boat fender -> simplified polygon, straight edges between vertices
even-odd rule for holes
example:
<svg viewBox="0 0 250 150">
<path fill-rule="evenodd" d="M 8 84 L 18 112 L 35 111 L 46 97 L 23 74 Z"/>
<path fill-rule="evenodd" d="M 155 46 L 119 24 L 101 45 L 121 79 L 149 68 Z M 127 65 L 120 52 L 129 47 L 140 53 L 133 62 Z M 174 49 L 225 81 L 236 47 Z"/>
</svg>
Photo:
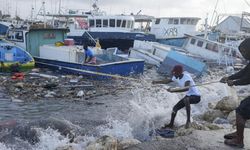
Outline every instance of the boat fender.
<svg viewBox="0 0 250 150">
<path fill-rule="evenodd" d="M 64 43 L 60 41 L 56 42 L 55 41 L 55 46 L 60 47 L 60 46 L 64 46 Z"/>
</svg>

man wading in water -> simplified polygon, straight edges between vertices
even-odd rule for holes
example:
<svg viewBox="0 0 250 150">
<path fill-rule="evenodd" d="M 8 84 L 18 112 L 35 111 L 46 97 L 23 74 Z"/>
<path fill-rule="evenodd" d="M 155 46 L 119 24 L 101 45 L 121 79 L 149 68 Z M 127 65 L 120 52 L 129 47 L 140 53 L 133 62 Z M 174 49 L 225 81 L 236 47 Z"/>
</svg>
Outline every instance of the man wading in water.
<svg viewBox="0 0 250 150">
<path fill-rule="evenodd" d="M 165 80 L 159 81 L 153 81 L 152 84 L 167 84 L 174 81 L 174 82 L 178 83 L 180 87 L 184 87 L 181 89 L 173 89 L 169 88 L 168 91 L 171 92 L 183 92 L 187 91 L 187 92 L 184 98 L 181 99 L 173 108 L 173 110 L 171 116 L 171 120 L 169 124 L 167 124 L 163 127 L 161 128 L 173 128 L 174 122 L 177 112 L 181 109 L 185 107 L 186 108 L 187 118 L 186 124 L 185 127 L 188 128 L 189 128 L 190 124 L 190 111 L 191 107 L 190 104 L 196 104 L 200 102 L 200 94 L 191 76 L 187 72 L 183 72 L 183 67 L 180 65 L 175 65 L 172 71 L 173 76 L 172 79 L 166 78 Z"/>
<path fill-rule="evenodd" d="M 228 134 L 224 136 L 225 140 L 224 143 L 227 145 L 235 147 L 243 148 L 244 146 L 244 131 L 246 120 L 250 119 L 250 96 L 247 97 L 241 101 L 240 105 L 236 108 L 236 132 Z M 246 67 L 241 70 L 238 72 L 228 77 L 223 77 L 221 80 L 221 82 L 226 83 L 230 86 L 237 85 L 245 85 L 250 84 L 250 62 L 249 62 Z M 249 61 L 250 59 L 250 38 L 246 39 L 240 44 L 239 49 L 243 57 Z"/>
</svg>

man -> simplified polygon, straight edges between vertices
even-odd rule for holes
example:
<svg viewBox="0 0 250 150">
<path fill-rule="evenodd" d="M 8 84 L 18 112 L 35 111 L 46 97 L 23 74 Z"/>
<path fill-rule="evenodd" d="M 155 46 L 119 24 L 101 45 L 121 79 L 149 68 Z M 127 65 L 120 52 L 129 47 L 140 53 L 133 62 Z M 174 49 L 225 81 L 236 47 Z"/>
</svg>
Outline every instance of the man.
<svg viewBox="0 0 250 150">
<path fill-rule="evenodd" d="M 85 54 L 85 58 L 84 63 L 92 64 L 96 64 L 96 57 L 94 55 L 93 51 L 87 47 L 89 46 L 85 44 L 84 47 Z"/>
<path fill-rule="evenodd" d="M 169 88 L 168 91 L 171 92 L 183 92 L 187 91 L 187 92 L 184 98 L 181 99 L 173 108 L 172 114 L 170 123 L 161 128 L 173 128 L 174 122 L 177 112 L 181 109 L 185 107 L 186 108 L 187 118 L 185 128 L 189 128 L 190 124 L 190 108 L 191 110 L 190 104 L 196 104 L 200 102 L 200 94 L 198 90 L 195 86 L 195 84 L 191 76 L 187 72 L 183 72 L 183 67 L 180 65 L 175 65 L 172 71 L 173 76 L 172 79 L 166 78 L 165 80 L 159 81 L 154 81 L 151 83 L 156 84 L 167 84 L 173 81 L 178 83 L 180 87 L 184 87 L 180 89 L 173 89 Z"/>
<path fill-rule="evenodd" d="M 244 131 L 246 120 L 250 119 L 250 96 L 249 96 L 242 100 L 240 104 L 236 109 L 236 132 L 231 133 L 224 136 L 225 140 L 224 143 L 227 145 L 235 147 L 243 148 L 244 146 Z M 226 83 L 230 86 L 237 85 L 245 85 L 250 84 L 250 63 L 248 63 L 245 68 L 244 68 L 238 72 L 228 77 L 223 77 L 221 80 L 222 83 Z M 239 50 L 244 58 L 248 60 L 250 60 L 250 38 L 245 40 L 240 44 L 239 49 Z"/>
</svg>

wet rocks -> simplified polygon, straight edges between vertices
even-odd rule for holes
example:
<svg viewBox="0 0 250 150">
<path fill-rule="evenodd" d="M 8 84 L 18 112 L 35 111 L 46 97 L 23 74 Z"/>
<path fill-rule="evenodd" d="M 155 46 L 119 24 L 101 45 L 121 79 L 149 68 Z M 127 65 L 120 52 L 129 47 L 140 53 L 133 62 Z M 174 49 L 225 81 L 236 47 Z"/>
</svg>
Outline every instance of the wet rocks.
<svg viewBox="0 0 250 150">
<path fill-rule="evenodd" d="M 206 112 L 205 112 L 202 118 L 203 119 L 206 121 L 211 122 L 213 122 L 217 117 L 221 117 L 219 118 L 224 117 L 224 114 L 219 110 L 210 110 Z"/>
<path fill-rule="evenodd" d="M 86 150 L 122 150 L 134 145 L 142 143 L 138 140 L 134 139 L 125 139 L 119 140 L 113 137 L 105 135 L 105 136 L 100 137 L 100 138 L 95 141 L 91 143 L 87 146 Z"/>
<path fill-rule="evenodd" d="M 223 99 L 218 102 L 215 108 L 216 109 L 217 109 L 221 111 L 230 112 L 234 110 L 235 110 L 235 109 L 239 104 L 238 99 L 236 99 L 232 97 L 224 97 Z"/>
<path fill-rule="evenodd" d="M 118 140 L 112 137 L 108 136 L 104 136 L 96 140 L 96 142 L 91 143 L 87 146 L 86 150 L 117 150 L 118 142 Z"/>
</svg>

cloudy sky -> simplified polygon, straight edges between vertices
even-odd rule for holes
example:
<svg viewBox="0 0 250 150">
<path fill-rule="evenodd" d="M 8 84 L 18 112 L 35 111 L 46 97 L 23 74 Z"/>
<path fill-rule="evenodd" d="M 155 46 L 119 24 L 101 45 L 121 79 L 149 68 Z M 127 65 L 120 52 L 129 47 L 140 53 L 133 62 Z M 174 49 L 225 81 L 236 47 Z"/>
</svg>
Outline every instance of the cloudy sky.
<svg viewBox="0 0 250 150">
<path fill-rule="evenodd" d="M 218 14 L 239 14 L 243 12 L 243 11 L 250 12 L 250 0 L 99 0 L 98 3 L 100 9 L 105 11 L 109 14 L 119 14 L 123 13 L 128 14 L 133 13 L 135 14 L 141 10 L 141 14 L 145 14 L 150 15 L 157 17 L 180 16 L 186 16 L 199 17 L 203 19 L 207 16 L 211 20 L 213 13 Z M 59 0 L 0 0 L 0 9 L 3 12 L 9 12 L 13 15 L 16 13 L 23 18 L 27 18 L 31 15 L 31 11 L 32 5 L 37 12 L 41 7 L 42 1 L 45 1 L 46 7 L 46 11 L 53 12 L 58 12 Z M 91 5 L 93 2 L 93 0 L 61 0 L 62 6 L 65 9 L 82 9 L 87 10 L 91 9 Z M 215 9 L 217 1 L 218 1 L 217 9 Z"/>
</svg>

